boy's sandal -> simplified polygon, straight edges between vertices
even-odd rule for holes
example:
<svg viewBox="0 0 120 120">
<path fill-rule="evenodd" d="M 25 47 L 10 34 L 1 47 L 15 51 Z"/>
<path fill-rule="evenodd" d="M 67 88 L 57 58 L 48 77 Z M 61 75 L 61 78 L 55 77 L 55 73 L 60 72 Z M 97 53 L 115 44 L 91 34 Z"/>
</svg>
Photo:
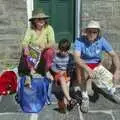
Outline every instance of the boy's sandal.
<svg viewBox="0 0 120 120">
<path fill-rule="evenodd" d="M 69 105 L 67 106 L 68 110 L 74 109 L 72 108 L 77 104 L 77 100 L 72 98 L 69 102 Z"/>
</svg>

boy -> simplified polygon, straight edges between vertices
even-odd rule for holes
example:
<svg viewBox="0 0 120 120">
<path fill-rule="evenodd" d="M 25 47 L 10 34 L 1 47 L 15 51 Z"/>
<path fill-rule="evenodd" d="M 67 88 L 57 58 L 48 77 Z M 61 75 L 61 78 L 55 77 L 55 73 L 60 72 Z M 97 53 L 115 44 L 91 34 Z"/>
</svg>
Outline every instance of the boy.
<svg viewBox="0 0 120 120">
<path fill-rule="evenodd" d="M 53 73 L 54 79 L 57 85 L 60 85 L 62 89 L 64 97 L 60 100 L 58 100 L 58 104 L 59 108 L 60 111 L 65 110 L 67 106 L 71 107 L 71 108 L 76 104 L 76 100 L 72 98 L 71 97 L 69 93 L 70 80 L 70 76 L 69 76 L 67 71 L 68 71 L 71 66 L 73 61 L 72 62 L 71 56 L 68 52 L 70 48 L 71 44 L 70 43 L 67 39 L 64 39 L 60 40 L 58 47 L 59 50 L 58 51 L 55 56 L 53 60 L 53 64 L 52 65 L 51 70 Z"/>
</svg>

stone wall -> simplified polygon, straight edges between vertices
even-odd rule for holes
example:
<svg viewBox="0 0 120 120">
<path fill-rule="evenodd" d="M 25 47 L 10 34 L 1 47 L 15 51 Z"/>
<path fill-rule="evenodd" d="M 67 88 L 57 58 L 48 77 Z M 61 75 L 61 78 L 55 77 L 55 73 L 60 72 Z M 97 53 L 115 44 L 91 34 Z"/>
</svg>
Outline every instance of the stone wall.
<svg viewBox="0 0 120 120">
<path fill-rule="evenodd" d="M 102 34 L 109 39 L 110 42 L 112 43 L 113 47 L 116 51 L 120 51 L 120 0 L 82 0 L 82 18 L 81 16 L 82 21 L 83 25 L 82 23 L 82 28 L 84 28 L 87 24 L 89 20 L 96 20 L 100 21 L 102 29 Z"/>
<path fill-rule="evenodd" d="M 7 64 L 17 64 L 20 56 L 20 50 L 21 52 L 20 45 L 20 41 L 23 39 L 24 33 L 27 27 L 27 15 L 26 4 L 26 0 L 0 0 L 0 70 L 2 70 L 6 65 Z M 87 25 L 88 21 L 93 19 L 96 20 L 100 21 L 102 29 L 102 34 L 109 39 L 116 51 L 120 51 L 120 33 L 120 0 L 82 0 L 82 18 L 81 16 L 82 24 L 82 28 L 83 28 Z"/>
<path fill-rule="evenodd" d="M 13 65 L 18 63 L 18 60 L 20 56 L 20 42 L 23 38 L 23 36 L 27 26 L 27 18 L 26 1 L 24 0 L 0 0 L 0 70 L 7 66 L 5 65 L 13 64 Z"/>
</svg>

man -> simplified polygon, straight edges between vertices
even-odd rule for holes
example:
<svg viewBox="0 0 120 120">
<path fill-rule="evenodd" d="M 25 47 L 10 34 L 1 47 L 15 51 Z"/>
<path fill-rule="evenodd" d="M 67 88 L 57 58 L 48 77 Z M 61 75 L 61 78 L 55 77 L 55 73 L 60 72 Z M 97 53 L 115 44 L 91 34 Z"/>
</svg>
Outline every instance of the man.
<svg viewBox="0 0 120 120">
<path fill-rule="evenodd" d="M 115 66 L 115 71 L 113 75 L 113 79 L 111 79 L 111 80 L 113 84 L 111 88 L 109 88 L 109 91 L 113 91 L 111 93 L 111 95 L 115 101 L 119 103 L 120 101 L 120 97 L 115 95 L 115 91 L 114 84 L 119 78 L 119 70 L 120 66 L 119 59 L 117 55 L 113 49 L 112 49 L 111 45 L 107 42 L 105 38 L 100 36 L 100 32 L 101 28 L 99 22 L 95 21 L 90 21 L 87 26 L 85 30 L 85 35 L 80 37 L 81 38 L 76 39 L 74 46 L 74 55 L 77 66 L 76 70 L 77 74 L 77 79 L 80 85 L 82 93 L 82 98 L 81 111 L 86 112 L 88 112 L 89 104 L 89 99 L 87 90 L 87 86 L 92 89 L 91 84 L 91 78 L 93 81 L 94 77 L 94 72 L 95 68 L 99 67 L 101 64 L 101 56 L 103 51 L 107 52 L 112 58 L 114 66 Z M 105 67 L 104 69 L 106 70 Z M 107 72 L 109 72 L 108 70 Z M 107 84 L 106 85 L 107 87 Z"/>
</svg>

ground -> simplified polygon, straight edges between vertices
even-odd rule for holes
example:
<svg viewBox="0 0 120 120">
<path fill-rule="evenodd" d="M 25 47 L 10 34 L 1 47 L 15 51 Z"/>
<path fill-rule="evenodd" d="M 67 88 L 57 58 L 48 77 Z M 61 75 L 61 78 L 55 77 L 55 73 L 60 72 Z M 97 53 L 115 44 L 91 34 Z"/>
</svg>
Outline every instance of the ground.
<svg viewBox="0 0 120 120">
<path fill-rule="evenodd" d="M 1 97 L 0 112 L 0 120 L 119 120 L 120 118 L 120 105 L 115 103 L 111 98 L 104 93 L 101 89 L 95 88 L 95 95 L 92 97 L 90 97 L 90 106 L 89 111 L 87 114 L 80 111 L 80 106 L 78 105 L 75 106 L 74 109 L 69 112 L 68 112 L 65 114 L 59 113 L 57 107 L 57 102 L 54 96 L 55 95 L 52 95 L 52 99 L 53 101 L 52 105 L 45 105 L 44 109 L 40 112 L 41 113 L 35 114 L 23 113 L 21 109 L 14 99 L 15 95 L 15 94 L 7 96 L 3 96 Z"/>
</svg>

